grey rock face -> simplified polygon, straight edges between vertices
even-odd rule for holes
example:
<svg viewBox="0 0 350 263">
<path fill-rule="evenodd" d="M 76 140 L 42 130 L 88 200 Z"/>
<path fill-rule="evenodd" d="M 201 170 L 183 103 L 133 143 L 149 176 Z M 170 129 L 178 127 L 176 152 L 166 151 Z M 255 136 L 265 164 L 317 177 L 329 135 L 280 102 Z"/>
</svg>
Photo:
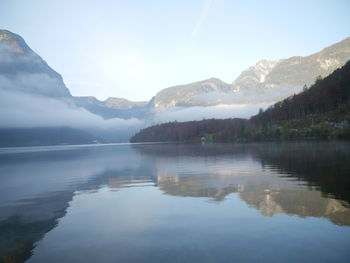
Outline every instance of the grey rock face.
<svg viewBox="0 0 350 263">
<path fill-rule="evenodd" d="M 28 47 L 23 38 L 18 35 L 6 30 L 0 30 L 0 84 L 2 89 L 6 89 L 51 97 L 61 97 L 68 98 L 72 96 L 66 87 L 60 74 L 53 70 L 44 60 Z"/>
<path fill-rule="evenodd" d="M 219 79 L 215 78 L 209 79 L 185 85 L 182 85 L 171 87 L 164 89 L 157 93 L 155 97 L 151 100 L 150 104 L 157 108 L 166 108 L 176 106 L 196 106 L 194 105 L 206 106 L 209 104 L 200 100 L 196 99 L 196 96 L 203 94 L 206 94 L 214 92 L 223 93 L 231 93 L 231 85 L 225 83 Z"/>
<path fill-rule="evenodd" d="M 267 60 L 262 60 L 242 72 L 232 84 L 228 84 L 214 78 L 185 85 L 176 86 L 164 89 L 156 94 L 149 104 L 157 108 L 166 108 L 176 106 L 206 106 L 222 104 L 262 103 L 265 102 L 271 103 L 285 98 L 301 91 L 304 85 L 312 85 L 318 76 L 324 77 L 328 75 L 338 68 L 344 65 L 350 58 L 350 38 L 346 39 L 309 56 L 302 57 L 298 56 L 273 61 Z"/>
</svg>

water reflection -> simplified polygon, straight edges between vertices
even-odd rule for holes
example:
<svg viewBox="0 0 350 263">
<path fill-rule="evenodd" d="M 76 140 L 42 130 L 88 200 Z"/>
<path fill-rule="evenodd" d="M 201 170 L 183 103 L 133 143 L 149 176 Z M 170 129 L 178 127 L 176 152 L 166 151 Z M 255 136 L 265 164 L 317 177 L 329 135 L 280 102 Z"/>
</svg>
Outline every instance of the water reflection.
<svg viewBox="0 0 350 263">
<path fill-rule="evenodd" d="M 278 214 L 293 215 L 303 218 L 313 217 L 326 219 L 336 225 L 350 225 L 350 176 L 350 146 L 346 143 L 290 143 L 288 144 L 212 145 L 179 145 L 175 144 L 143 145 L 126 145 L 91 147 L 70 147 L 57 151 L 53 148 L 37 148 L 33 151 L 12 149 L 10 154 L 3 150 L 0 154 L 0 253 L 2 262 L 22 262 L 29 259 L 41 239 L 58 225 L 59 219 L 64 217 L 75 196 L 98 193 L 100 189 L 109 189 L 117 194 L 124 189 L 138 187 L 142 189 L 158 189 L 167 196 L 201 198 L 207 203 L 223 203 L 231 193 L 237 194 L 242 201 L 265 217 L 271 217 Z M 125 207 L 131 206 L 128 200 L 123 200 Z"/>
<path fill-rule="evenodd" d="M 197 197 L 209 197 L 216 201 L 222 201 L 229 193 L 238 193 L 242 200 L 258 210 L 265 216 L 272 216 L 279 213 L 304 217 L 324 217 L 339 225 L 350 225 L 349 187 L 350 161 L 349 145 L 345 143 L 297 143 L 293 144 L 278 144 L 232 145 L 209 145 L 202 148 L 192 145 L 177 145 L 174 153 L 174 146 L 133 146 L 140 151 L 154 156 L 157 168 L 157 184 L 166 194 Z"/>
</svg>

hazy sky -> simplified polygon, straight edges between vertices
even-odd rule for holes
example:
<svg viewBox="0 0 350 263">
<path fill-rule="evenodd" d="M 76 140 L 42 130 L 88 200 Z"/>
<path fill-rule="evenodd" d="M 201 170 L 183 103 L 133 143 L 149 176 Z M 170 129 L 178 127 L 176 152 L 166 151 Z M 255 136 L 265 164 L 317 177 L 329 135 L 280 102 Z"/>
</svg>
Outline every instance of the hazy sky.
<svg viewBox="0 0 350 263">
<path fill-rule="evenodd" d="M 57 71 L 62 74 L 66 84 L 73 95 L 93 95 L 102 100 L 110 96 L 121 97 L 133 100 L 148 100 L 160 90 L 173 85 L 183 84 L 216 76 L 227 82 L 231 82 L 245 69 L 263 58 L 272 59 L 284 58 L 295 55 L 308 55 L 350 36 L 350 0 L 331 0 L 255 1 L 215 0 L 143 0 L 97 0 L 93 1 L 81 0 L 0 0 L 0 28 L 7 29 L 19 34 L 25 39 L 29 46 L 41 56 Z"/>
</svg>

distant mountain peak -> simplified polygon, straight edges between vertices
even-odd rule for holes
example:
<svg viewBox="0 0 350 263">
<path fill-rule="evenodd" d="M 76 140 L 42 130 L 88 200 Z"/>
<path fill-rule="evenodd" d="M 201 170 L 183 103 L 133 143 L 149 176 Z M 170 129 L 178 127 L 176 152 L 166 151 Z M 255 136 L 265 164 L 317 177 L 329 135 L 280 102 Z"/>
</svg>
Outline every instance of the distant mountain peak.
<svg viewBox="0 0 350 263">
<path fill-rule="evenodd" d="M 139 111 L 143 113 L 143 109 L 147 104 L 149 102 L 143 101 L 134 102 L 123 98 L 110 97 L 103 101 L 98 100 L 95 96 L 76 96 L 72 98 L 77 106 L 83 107 L 93 113 L 105 117 L 103 118 L 124 117 L 122 116 L 129 117 L 134 117 L 135 112 Z"/>
<path fill-rule="evenodd" d="M 13 91 L 29 93 L 37 95 L 52 97 L 62 97 L 69 98 L 72 96 L 66 87 L 60 74 L 59 74 L 54 70 L 38 55 L 32 50 L 31 50 L 22 37 L 7 30 L 0 30 L 0 54 L 1 58 L 0 63 L 0 75 L 3 79 L 1 88 L 4 89 Z"/>
<path fill-rule="evenodd" d="M 79 101 L 91 104 L 97 103 L 101 103 L 101 101 L 99 101 L 96 97 L 92 96 L 74 96 L 74 100 L 75 98 L 78 102 Z"/>
<path fill-rule="evenodd" d="M 16 53 L 23 54 L 31 52 L 33 52 L 25 42 L 23 38 L 20 36 L 7 30 L 1 29 L 0 30 L 0 44 L 2 48 L 7 47 L 9 52 L 10 51 Z"/>
<path fill-rule="evenodd" d="M 128 100 L 123 98 L 115 97 L 109 97 L 104 101 L 104 105 L 109 108 L 120 109 L 129 109 L 140 106 L 144 106 L 149 102 L 145 101 L 136 101 L 136 102 Z"/>
<path fill-rule="evenodd" d="M 317 76 L 325 77 L 330 74 L 336 69 L 344 65 L 350 58 L 350 37 L 308 56 L 293 56 L 285 59 L 273 60 L 263 59 L 258 61 L 255 65 L 250 67 L 245 70 L 233 81 L 231 85 L 224 82 L 217 78 L 212 78 L 183 85 L 179 85 L 166 88 L 158 92 L 151 100 L 149 105 L 158 108 L 165 108 L 177 106 L 204 106 L 217 105 L 224 102 L 228 104 L 247 103 L 271 103 L 279 100 L 301 91 L 303 86 L 313 84 Z M 215 98 L 215 100 L 210 100 L 210 97 Z"/>
<path fill-rule="evenodd" d="M 177 106 L 193 106 L 202 104 L 202 102 L 199 102 L 196 98 L 197 95 L 213 92 L 226 93 L 231 91 L 231 85 L 228 84 L 217 78 L 210 78 L 208 79 L 184 85 L 179 85 L 167 88 L 162 90 L 155 95 L 150 102 L 151 106 L 158 108 L 165 108 Z"/>
<path fill-rule="evenodd" d="M 131 102 L 131 101 L 124 98 L 116 97 L 109 97 L 105 100 L 103 101 L 106 102 L 112 102 L 110 101 L 117 102 Z"/>
<path fill-rule="evenodd" d="M 280 62 L 280 60 L 274 60 L 276 61 L 271 60 L 263 59 L 259 61 L 255 64 L 256 65 L 250 67 L 242 72 L 240 76 L 232 83 L 232 87 L 235 92 L 240 92 L 238 91 L 250 89 L 251 86 L 259 85 L 259 84 L 264 82 L 267 76 Z"/>
</svg>

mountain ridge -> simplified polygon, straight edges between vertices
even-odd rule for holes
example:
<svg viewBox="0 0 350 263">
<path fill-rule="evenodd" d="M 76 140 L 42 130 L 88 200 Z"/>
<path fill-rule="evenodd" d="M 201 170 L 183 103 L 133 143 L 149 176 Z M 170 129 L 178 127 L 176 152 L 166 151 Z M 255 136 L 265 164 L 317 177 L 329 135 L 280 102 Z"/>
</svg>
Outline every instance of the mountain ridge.
<svg viewBox="0 0 350 263">
<path fill-rule="evenodd" d="M 71 98 L 70 92 L 63 82 L 62 76 L 49 66 L 47 62 L 38 55 L 30 48 L 22 37 L 7 30 L 0 30 L 0 73 L 2 88 L 12 90 L 50 97 Z"/>
<path fill-rule="evenodd" d="M 183 94 L 187 92 L 187 94 L 192 96 L 204 93 L 215 92 L 230 92 L 230 85 L 217 78 L 212 77 L 208 79 L 200 81 L 193 82 L 188 84 L 178 85 L 166 88 L 158 92 L 150 101 L 150 105 L 159 108 L 164 108 L 174 106 L 184 106 L 188 105 L 191 106 L 202 105 L 202 103 L 197 103 L 189 98 L 188 100 L 184 100 Z"/>
<path fill-rule="evenodd" d="M 350 37 L 338 42 L 308 56 L 293 56 L 285 59 L 273 60 L 264 59 L 260 60 L 254 65 L 246 69 L 230 84 L 214 77 L 207 79 L 186 84 L 177 85 L 160 90 L 147 102 L 133 102 L 123 98 L 111 97 L 103 102 L 91 96 L 72 96 L 63 81 L 62 76 L 51 68 L 41 57 L 31 50 L 22 37 L 7 30 L 0 30 L 1 51 L 10 49 L 15 56 L 8 55 L 7 60 L 0 62 L 0 74 L 5 76 L 18 75 L 19 72 L 24 73 L 30 78 L 29 84 L 23 86 L 23 79 L 20 80 L 21 85 L 13 85 L 25 92 L 33 92 L 39 95 L 69 98 L 79 106 L 91 111 L 92 106 L 97 107 L 105 107 L 105 109 L 93 112 L 106 118 L 122 115 L 112 110 L 123 111 L 128 111 L 139 107 L 156 108 L 186 107 L 197 106 L 213 106 L 221 104 L 264 103 L 268 102 L 272 103 L 301 91 L 304 85 L 311 85 L 319 74 L 323 77 L 329 74 L 339 67 L 345 64 L 350 58 Z M 49 83 L 49 87 L 58 87 L 49 89 L 33 85 L 37 78 L 43 79 L 42 83 Z M 17 59 L 19 63 L 12 63 Z M 104 115 L 105 111 L 110 113 Z"/>
<path fill-rule="evenodd" d="M 297 93 L 303 89 L 304 83 L 312 83 L 318 75 L 322 75 L 344 63 L 350 58 L 350 37 L 309 56 L 295 56 L 285 59 L 271 61 L 266 59 L 258 61 L 255 65 L 243 71 L 239 77 L 231 83 L 226 83 L 217 78 L 211 78 L 204 80 L 171 87 L 161 90 L 148 102 L 134 102 L 123 98 L 111 97 L 103 101 L 91 96 L 72 96 L 69 90 L 64 83 L 62 76 L 53 69 L 38 55 L 30 48 L 22 37 L 7 30 L 0 30 L 0 96 L 2 108 L 2 128 L 28 126 L 35 128 L 37 124 L 42 127 L 43 120 L 56 128 L 58 123 L 67 123 L 72 126 L 87 127 L 98 137 L 111 141 L 120 135 L 109 136 L 113 133 L 132 133 L 131 128 L 126 123 L 127 130 L 122 130 L 122 124 L 124 120 L 130 120 L 134 128 L 147 123 L 161 123 L 170 119 L 189 118 L 195 119 L 199 116 L 205 118 L 207 113 L 198 112 L 206 108 L 210 111 L 215 109 L 208 106 L 224 105 L 252 105 L 257 108 L 264 103 L 268 105 Z M 239 117 L 243 107 L 234 107 L 226 111 L 229 117 Z M 112 123 L 121 131 L 103 130 L 103 127 L 111 127 Z M 66 130 L 68 139 L 73 133 Z M 105 123 L 103 119 L 115 119 Z M 71 114 L 77 120 L 73 121 L 70 118 Z M 185 108 L 198 106 L 189 110 Z M 180 112 L 184 107 L 186 111 Z"/>
<path fill-rule="evenodd" d="M 257 114 L 248 119 L 211 119 L 198 121 L 178 122 L 171 122 L 155 125 L 142 129 L 131 138 L 129 142 L 164 142 L 168 141 L 179 142 L 215 142 L 216 140 L 220 142 L 234 142 L 268 140 L 301 139 L 350 139 L 350 62 L 349 60 L 343 67 L 337 69 L 325 78 L 320 78 L 309 88 L 305 88 L 301 93 L 289 97 L 274 104 L 264 111 L 262 110 Z"/>
<path fill-rule="evenodd" d="M 328 75 L 338 68 L 344 65 L 350 58 L 350 37 L 343 40 L 310 55 L 306 56 L 293 56 L 285 59 L 273 60 L 263 59 L 258 61 L 255 65 L 244 70 L 230 85 L 220 80 L 221 84 L 215 83 L 220 86 L 214 90 L 206 89 L 201 89 L 203 83 L 218 79 L 214 78 L 166 88 L 158 92 L 152 99 L 151 105 L 157 108 L 166 108 L 180 106 L 209 106 L 218 105 L 225 101 L 226 104 L 256 103 L 267 102 L 272 103 L 301 91 L 304 85 L 310 86 L 318 76 L 324 77 Z"/>
<path fill-rule="evenodd" d="M 76 100 L 84 101 L 87 103 L 94 104 L 98 104 L 105 107 L 115 109 L 129 109 L 140 106 L 144 106 L 149 102 L 147 101 L 132 101 L 124 98 L 116 97 L 108 97 L 108 98 L 104 100 L 100 100 L 98 99 L 94 96 L 74 96 L 72 97 Z"/>
</svg>

